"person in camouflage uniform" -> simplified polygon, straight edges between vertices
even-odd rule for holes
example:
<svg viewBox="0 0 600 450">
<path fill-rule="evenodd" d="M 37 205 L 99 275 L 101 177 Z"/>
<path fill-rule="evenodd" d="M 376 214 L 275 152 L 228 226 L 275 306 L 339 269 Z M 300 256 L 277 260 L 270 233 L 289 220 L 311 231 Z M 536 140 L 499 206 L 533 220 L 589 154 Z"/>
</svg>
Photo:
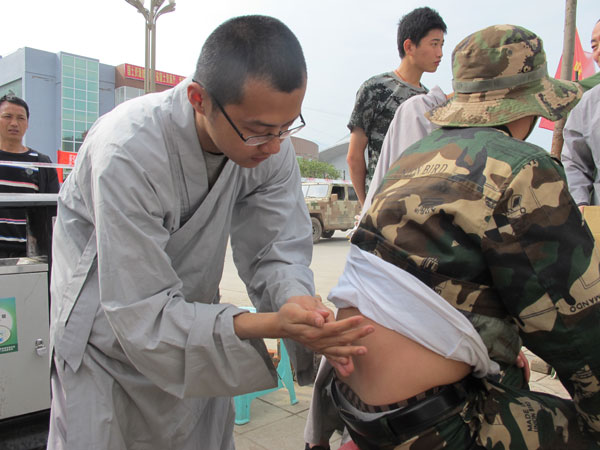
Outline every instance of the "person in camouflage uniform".
<svg viewBox="0 0 600 450">
<path fill-rule="evenodd" d="M 427 93 L 427 89 L 419 83 L 423 72 L 436 72 L 442 57 L 442 48 L 447 27 L 443 20 L 436 11 L 426 7 L 416 9 L 402 17 L 399 23 L 397 43 L 401 61 L 400 66 L 395 70 L 373 76 L 363 83 L 357 92 L 355 104 L 348 126 L 351 133 L 347 159 L 351 178 L 361 204 L 364 202 L 368 185 L 373 176 L 385 135 L 399 105 L 414 95 Z M 368 147 L 368 159 L 365 165 L 364 149 Z"/>
<path fill-rule="evenodd" d="M 504 367 L 516 361 L 519 337 L 524 345 L 552 365 L 573 400 L 515 388 L 490 377 L 478 379 L 468 375 L 462 402 L 433 421 L 412 427 L 388 414 L 359 426 L 342 409 L 341 414 L 360 449 L 577 449 L 600 448 L 600 330 L 600 257 L 592 236 L 569 192 L 561 165 L 543 149 L 525 142 L 540 115 L 554 121 L 565 116 L 582 95 L 578 84 L 553 79 L 547 76 L 546 59 L 540 37 L 519 26 L 499 25 L 473 33 L 459 43 L 452 54 L 455 97 L 427 114 L 431 121 L 442 127 L 407 149 L 387 173 L 372 204 L 352 238 L 352 244 L 412 274 L 468 318 L 486 346 L 490 358 Z"/>
</svg>

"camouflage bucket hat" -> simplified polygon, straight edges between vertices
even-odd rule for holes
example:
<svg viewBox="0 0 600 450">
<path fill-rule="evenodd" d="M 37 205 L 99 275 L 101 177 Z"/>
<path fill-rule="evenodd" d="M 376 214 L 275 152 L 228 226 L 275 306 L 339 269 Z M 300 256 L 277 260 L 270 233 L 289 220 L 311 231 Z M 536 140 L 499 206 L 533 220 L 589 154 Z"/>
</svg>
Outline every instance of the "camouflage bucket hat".
<svg viewBox="0 0 600 450">
<path fill-rule="evenodd" d="M 433 123 L 443 126 L 467 127 L 476 126 L 494 126 L 504 124 L 529 115 L 542 116 L 552 121 L 562 118 L 569 110 L 573 108 L 581 96 L 581 89 L 577 83 L 555 79 L 548 76 L 542 41 L 536 34 L 524 28 L 511 25 L 495 25 L 471 34 L 458 44 L 452 53 L 453 71 L 453 86 L 455 94 L 447 103 L 425 114 Z"/>
</svg>

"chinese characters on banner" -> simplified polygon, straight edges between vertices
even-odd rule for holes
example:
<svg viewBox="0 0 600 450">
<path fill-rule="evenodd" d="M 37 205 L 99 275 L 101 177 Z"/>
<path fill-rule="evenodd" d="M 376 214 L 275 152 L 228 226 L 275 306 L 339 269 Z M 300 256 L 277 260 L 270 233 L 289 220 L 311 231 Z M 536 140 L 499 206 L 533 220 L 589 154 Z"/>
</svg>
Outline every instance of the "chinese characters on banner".
<svg viewBox="0 0 600 450">
<path fill-rule="evenodd" d="M 155 71 L 155 79 L 156 83 L 169 86 L 174 86 L 180 82 L 185 79 L 185 77 L 178 75 L 168 73 L 159 71 Z M 136 79 L 143 81 L 145 77 L 144 75 L 145 69 L 142 67 L 129 64 L 125 64 L 125 69 L 124 74 L 126 78 Z"/>
</svg>

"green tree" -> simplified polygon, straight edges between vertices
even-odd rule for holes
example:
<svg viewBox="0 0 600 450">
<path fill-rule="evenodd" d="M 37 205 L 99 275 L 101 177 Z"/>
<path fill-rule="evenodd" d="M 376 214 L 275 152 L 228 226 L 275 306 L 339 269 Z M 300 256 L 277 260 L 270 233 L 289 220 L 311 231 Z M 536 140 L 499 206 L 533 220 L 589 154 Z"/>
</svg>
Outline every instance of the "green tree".
<svg viewBox="0 0 600 450">
<path fill-rule="evenodd" d="M 326 162 L 315 160 L 311 160 L 300 157 L 297 158 L 301 174 L 302 177 L 311 178 L 320 178 L 339 179 L 341 175 L 340 176 L 340 171 L 336 169 L 333 165 Z"/>
</svg>

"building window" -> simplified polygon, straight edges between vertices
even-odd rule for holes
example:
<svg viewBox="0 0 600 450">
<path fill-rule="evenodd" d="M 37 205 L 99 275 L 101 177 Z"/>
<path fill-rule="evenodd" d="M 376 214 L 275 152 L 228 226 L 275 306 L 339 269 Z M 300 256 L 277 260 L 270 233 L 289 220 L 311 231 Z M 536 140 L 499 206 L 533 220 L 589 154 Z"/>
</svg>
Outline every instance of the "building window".
<svg viewBox="0 0 600 450">
<path fill-rule="evenodd" d="M 144 95 L 144 89 L 141 89 L 128 86 L 122 86 L 115 89 L 115 106 L 128 100 Z"/>
<path fill-rule="evenodd" d="M 61 53 L 62 106 L 61 111 L 62 121 L 61 146 L 64 151 L 78 151 L 88 130 L 98 118 L 99 82 L 99 62 L 91 59 Z"/>
</svg>

